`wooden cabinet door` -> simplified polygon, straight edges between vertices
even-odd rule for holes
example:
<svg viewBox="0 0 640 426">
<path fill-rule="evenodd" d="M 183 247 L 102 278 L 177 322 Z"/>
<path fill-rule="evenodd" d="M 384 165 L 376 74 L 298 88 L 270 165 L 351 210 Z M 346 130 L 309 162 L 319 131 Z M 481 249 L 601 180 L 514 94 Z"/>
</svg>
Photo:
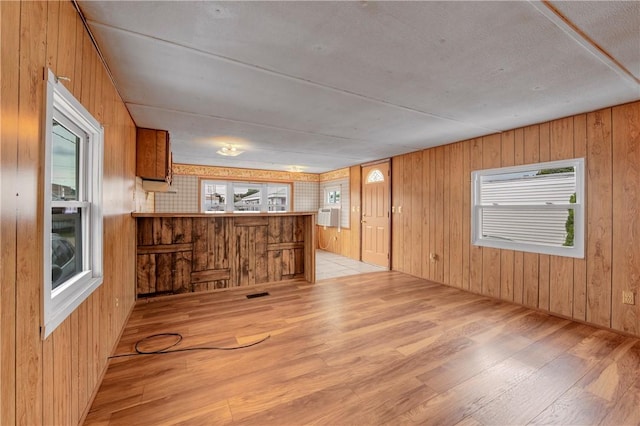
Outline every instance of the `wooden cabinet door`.
<svg viewBox="0 0 640 426">
<path fill-rule="evenodd" d="M 136 154 L 136 174 L 144 179 L 170 181 L 171 177 L 171 155 L 169 135 L 167 131 L 150 129 L 138 128 L 137 131 Z"/>
<path fill-rule="evenodd" d="M 155 131 L 155 158 L 154 175 L 159 179 L 165 180 L 167 176 L 168 156 L 166 138 L 166 132 L 162 131 Z"/>
</svg>

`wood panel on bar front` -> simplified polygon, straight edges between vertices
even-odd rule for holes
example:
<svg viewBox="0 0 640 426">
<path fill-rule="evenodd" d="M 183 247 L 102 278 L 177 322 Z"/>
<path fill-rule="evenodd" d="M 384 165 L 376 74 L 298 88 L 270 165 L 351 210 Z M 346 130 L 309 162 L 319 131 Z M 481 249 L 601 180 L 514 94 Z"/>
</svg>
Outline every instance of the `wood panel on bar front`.
<svg viewBox="0 0 640 426">
<path fill-rule="evenodd" d="M 313 213 L 294 214 L 225 214 L 221 215 L 201 214 L 134 214 L 137 218 L 137 294 L 142 297 L 165 294 L 173 294 L 245 287 L 302 278 L 310 282 L 315 282 L 315 254 L 314 239 L 315 217 Z"/>
</svg>

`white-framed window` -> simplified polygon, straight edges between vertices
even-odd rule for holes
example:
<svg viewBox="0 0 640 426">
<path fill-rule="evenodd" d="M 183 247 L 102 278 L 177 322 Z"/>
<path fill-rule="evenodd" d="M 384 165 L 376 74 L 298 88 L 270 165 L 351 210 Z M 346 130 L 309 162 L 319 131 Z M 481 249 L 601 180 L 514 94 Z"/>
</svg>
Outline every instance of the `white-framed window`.
<svg viewBox="0 0 640 426">
<path fill-rule="evenodd" d="M 267 212 L 286 212 L 290 210 L 290 197 L 291 185 L 287 184 L 268 183 L 267 186 L 266 196 Z"/>
<path fill-rule="evenodd" d="M 265 183 L 220 181 L 202 179 L 200 183 L 201 191 L 201 212 L 233 212 L 238 213 L 249 212 L 290 212 L 291 198 L 291 184 L 266 182 Z"/>
<path fill-rule="evenodd" d="M 584 212 L 585 208 L 584 159 L 574 159 L 476 171 L 472 172 L 472 241 L 475 245 L 579 258 L 584 258 Z"/>
<path fill-rule="evenodd" d="M 44 242 L 43 324 L 42 337 L 46 338 L 66 318 L 103 282 L 103 229 L 102 206 L 103 152 L 103 127 L 57 79 L 49 69 L 46 87 L 45 134 L 44 215 Z"/>
<path fill-rule="evenodd" d="M 341 186 L 334 186 L 332 187 L 328 187 L 324 189 L 325 195 L 324 204 L 328 206 L 341 206 Z"/>
<path fill-rule="evenodd" d="M 227 209 L 228 194 L 227 189 L 227 182 L 209 181 L 201 181 L 201 212 L 225 212 Z"/>
</svg>

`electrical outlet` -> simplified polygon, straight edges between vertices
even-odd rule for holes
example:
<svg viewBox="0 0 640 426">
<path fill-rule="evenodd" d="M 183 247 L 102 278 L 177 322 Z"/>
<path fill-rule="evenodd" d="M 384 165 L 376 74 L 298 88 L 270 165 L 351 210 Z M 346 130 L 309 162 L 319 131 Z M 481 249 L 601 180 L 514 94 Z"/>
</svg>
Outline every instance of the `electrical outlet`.
<svg viewBox="0 0 640 426">
<path fill-rule="evenodd" d="M 631 305 L 635 305 L 634 294 L 632 291 L 623 291 L 623 298 L 622 303 L 625 304 Z"/>
</svg>

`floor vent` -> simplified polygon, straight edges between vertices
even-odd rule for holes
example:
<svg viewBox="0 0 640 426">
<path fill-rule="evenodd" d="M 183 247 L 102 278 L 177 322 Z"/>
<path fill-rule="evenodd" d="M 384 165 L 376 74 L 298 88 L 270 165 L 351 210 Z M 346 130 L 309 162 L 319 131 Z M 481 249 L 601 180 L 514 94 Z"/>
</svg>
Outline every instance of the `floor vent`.
<svg viewBox="0 0 640 426">
<path fill-rule="evenodd" d="M 247 300 L 248 299 L 257 298 L 267 296 L 270 294 L 267 292 L 260 292 L 262 293 L 257 293 L 246 295 Z"/>
</svg>

